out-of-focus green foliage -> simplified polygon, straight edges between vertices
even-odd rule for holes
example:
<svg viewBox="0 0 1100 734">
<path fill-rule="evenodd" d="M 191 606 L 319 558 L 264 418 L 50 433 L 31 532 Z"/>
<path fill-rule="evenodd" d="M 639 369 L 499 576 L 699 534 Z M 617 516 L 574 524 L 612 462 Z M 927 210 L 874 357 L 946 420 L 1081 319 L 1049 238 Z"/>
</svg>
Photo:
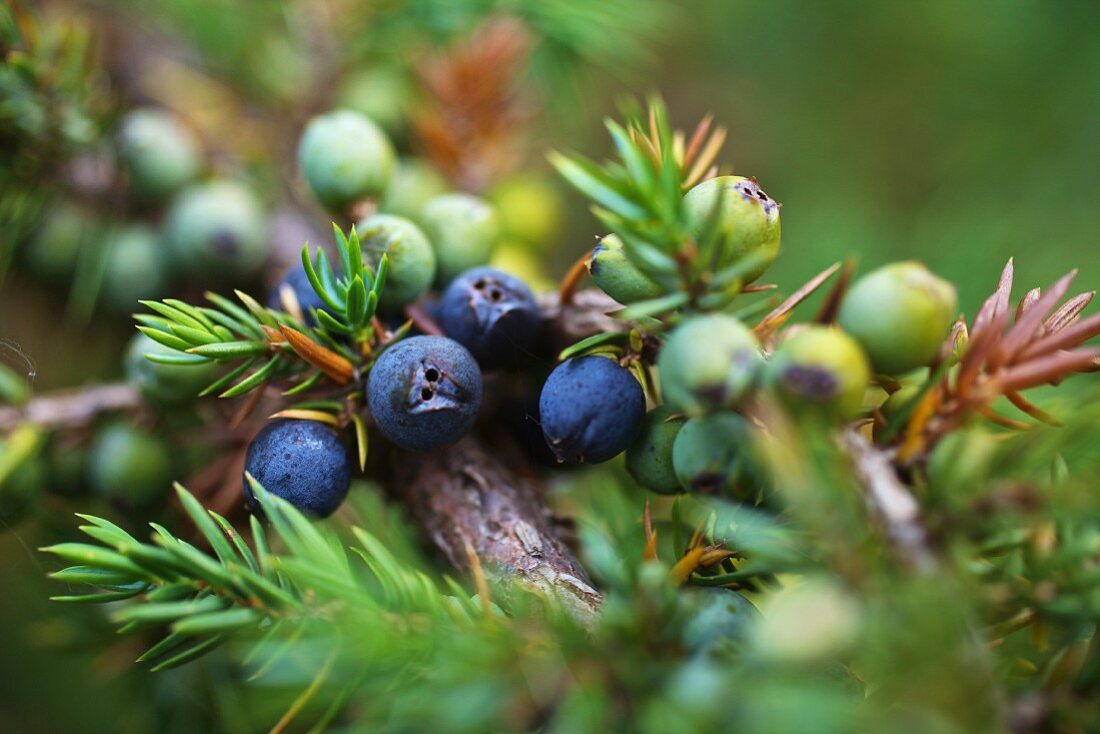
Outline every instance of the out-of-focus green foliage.
<svg viewBox="0 0 1100 734">
<path fill-rule="evenodd" d="M 154 545 L 144 545 L 99 519 L 86 531 L 104 546 L 60 546 L 54 552 L 85 567 L 57 574 L 69 582 L 89 581 L 113 594 L 143 600 L 116 610 L 114 617 L 132 629 L 170 622 L 177 655 L 211 638 L 245 660 L 253 681 L 233 694 L 243 702 L 253 699 L 248 687 L 289 686 L 308 692 L 297 718 L 393 731 L 528 731 L 539 724 L 560 732 L 637 731 L 853 731 L 975 732 L 1049 724 L 1063 730 L 1094 720 L 1100 669 L 1095 642 L 1097 575 L 1081 558 L 1095 556 L 1100 535 L 1100 501 L 1086 488 L 1100 473 L 1094 453 L 1080 450 L 1097 439 L 1095 409 L 1077 415 L 1068 426 L 1001 441 L 1002 460 L 980 489 L 926 506 L 925 519 L 941 546 L 936 565 L 922 569 L 886 540 L 866 510 L 845 460 L 827 435 L 786 426 L 763 449 L 773 468 L 782 511 L 687 498 L 657 512 L 658 556 L 669 559 L 695 524 L 722 539 L 741 556 L 739 578 L 758 589 L 740 624 L 699 629 L 662 563 L 643 560 L 642 500 L 608 473 L 589 475 L 569 495 L 577 510 L 584 560 L 608 595 L 596 626 L 588 631 L 537 599 L 498 592 L 507 617 L 454 584 L 437 586 L 402 522 L 394 522 L 375 493 L 356 494 L 355 537 L 338 540 L 330 529 L 311 526 L 283 502 L 264 497 L 273 522 L 262 543 L 248 550 L 185 494 L 180 495 L 217 555 L 204 555 L 158 528 Z M 1035 458 L 1063 452 L 1075 478 L 1051 480 L 1050 466 Z"/>
<path fill-rule="evenodd" d="M 93 146 L 101 135 L 108 102 L 106 81 L 93 59 L 93 43 L 87 27 L 77 22 L 39 23 L 21 0 L 14 0 L 0 8 L 0 184 L 0 281 L 5 273 L 17 242 L 37 220 L 50 191 L 51 180 L 57 177 L 56 165 Z"/>
</svg>

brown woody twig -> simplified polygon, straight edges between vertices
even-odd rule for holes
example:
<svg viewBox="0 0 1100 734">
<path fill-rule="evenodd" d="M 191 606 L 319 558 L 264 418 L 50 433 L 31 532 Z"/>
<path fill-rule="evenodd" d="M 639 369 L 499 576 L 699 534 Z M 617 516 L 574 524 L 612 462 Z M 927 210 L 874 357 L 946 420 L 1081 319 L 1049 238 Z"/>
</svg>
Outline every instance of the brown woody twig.
<svg viewBox="0 0 1100 734">
<path fill-rule="evenodd" d="M 512 580 L 559 601 L 582 623 L 590 626 L 603 599 L 593 587 L 582 567 L 554 531 L 550 514 L 540 501 L 534 486 L 514 472 L 469 436 L 457 444 L 429 454 L 417 455 L 414 461 L 402 462 L 397 485 L 411 511 L 429 538 L 453 566 L 460 569 L 471 569 L 470 549 L 491 578 Z"/>
</svg>

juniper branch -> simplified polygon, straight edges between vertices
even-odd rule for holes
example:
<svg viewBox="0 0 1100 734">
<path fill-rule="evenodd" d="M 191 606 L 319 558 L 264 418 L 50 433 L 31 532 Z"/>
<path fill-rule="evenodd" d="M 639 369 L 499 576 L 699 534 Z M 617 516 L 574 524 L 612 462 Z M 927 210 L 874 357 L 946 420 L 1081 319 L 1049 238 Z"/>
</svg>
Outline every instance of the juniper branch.
<svg viewBox="0 0 1100 734">
<path fill-rule="evenodd" d="M 583 568 L 553 530 L 550 514 L 540 500 L 534 485 L 516 474 L 473 439 L 467 438 L 456 445 L 406 463 L 407 468 L 397 480 L 405 500 L 426 534 L 453 566 L 464 570 L 471 566 L 471 550 L 494 578 L 524 585 L 559 601 L 582 623 L 591 625 L 602 601 Z"/>
<path fill-rule="evenodd" d="M 898 477 L 894 466 L 892 452 L 877 449 L 854 429 L 843 432 L 841 440 L 852 461 L 856 475 L 866 491 L 866 500 L 871 509 L 881 520 L 888 536 L 905 563 L 922 572 L 929 572 L 935 565 L 935 559 L 928 545 L 926 532 L 920 521 L 920 509 L 916 500 Z"/>
<path fill-rule="evenodd" d="M 33 424 L 51 430 L 73 428 L 85 425 L 104 413 L 134 410 L 141 405 L 141 396 L 134 387 L 126 383 L 111 383 L 70 390 L 66 390 L 41 396 L 22 406 L 0 407 L 0 432 L 7 432 L 23 424 Z"/>
</svg>

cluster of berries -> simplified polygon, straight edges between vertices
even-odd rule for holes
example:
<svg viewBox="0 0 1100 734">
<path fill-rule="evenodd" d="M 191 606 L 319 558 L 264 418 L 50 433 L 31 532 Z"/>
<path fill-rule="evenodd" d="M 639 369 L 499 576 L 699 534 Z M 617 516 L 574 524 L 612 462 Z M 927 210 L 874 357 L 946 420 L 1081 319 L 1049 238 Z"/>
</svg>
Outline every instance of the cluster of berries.
<svg viewBox="0 0 1100 734">
<path fill-rule="evenodd" d="M 836 324 L 791 327 L 773 344 L 764 347 L 750 328 L 731 316 L 716 314 L 689 317 L 672 330 L 662 348 L 657 362 L 664 403 L 648 413 L 639 438 L 627 449 L 626 466 L 640 485 L 659 493 L 704 492 L 746 499 L 758 498 L 764 489 L 761 473 L 754 467 L 750 449 L 761 429 L 743 413 L 764 393 L 797 419 L 840 425 L 869 412 L 874 374 L 900 378 L 931 363 L 938 356 L 956 313 L 955 288 L 915 262 L 901 262 L 875 270 L 856 282 L 842 302 Z"/>
<path fill-rule="evenodd" d="M 363 386 L 373 426 L 394 445 L 408 451 L 423 452 L 456 442 L 471 430 L 482 404 L 483 371 L 510 367 L 528 347 L 539 325 L 539 310 L 530 288 L 519 278 L 487 266 L 502 232 L 495 208 L 479 196 L 442 191 L 431 171 L 413 162 L 399 163 L 383 130 L 360 112 L 339 110 L 315 117 L 305 129 L 299 148 L 299 165 L 306 183 L 317 200 L 330 211 L 354 216 L 364 201 L 380 211 L 359 219 L 355 226 L 366 264 L 374 270 L 385 255 L 388 275 L 378 304 L 383 317 L 397 315 L 437 286 L 445 286 L 432 307 L 432 316 L 447 336 L 412 335 L 387 346 L 373 363 Z M 300 420 L 280 420 L 267 425 L 253 440 L 246 459 L 246 471 L 273 493 L 287 499 L 309 514 L 322 517 L 334 511 L 347 495 L 351 474 L 351 456 L 337 431 L 322 423 Z M 312 285 L 303 266 L 292 268 L 268 295 L 268 306 L 299 314 L 307 325 L 316 325 L 316 312 L 327 307 Z"/>
<path fill-rule="evenodd" d="M 378 431 L 395 446 L 411 452 L 426 452 L 457 442 L 472 429 L 483 402 L 483 370 L 503 369 L 515 365 L 526 351 L 539 326 L 539 310 L 531 289 L 518 278 L 490 267 L 474 267 L 453 280 L 443 292 L 433 313 L 446 336 L 417 335 L 406 337 L 387 347 L 373 364 L 364 388 L 370 416 Z M 349 491 L 352 457 L 336 431 L 324 424 L 306 420 L 280 420 L 267 425 L 256 437 L 249 449 L 245 469 L 267 489 L 314 516 L 327 516 L 337 508 Z M 297 296 L 301 300 L 308 298 L 308 281 Z M 252 496 L 246 481 L 245 494 Z"/>
<path fill-rule="evenodd" d="M 557 463 L 602 463 L 626 452 L 626 468 L 642 486 L 659 493 L 700 492 L 751 500 L 763 497 L 764 481 L 749 450 L 761 430 L 754 407 L 762 399 L 774 401 L 801 419 L 843 424 L 867 412 L 873 374 L 899 376 L 928 364 L 937 356 L 955 313 L 955 289 L 916 263 L 898 263 L 864 276 L 846 295 L 835 324 L 792 327 L 762 342 L 754 330 L 731 315 L 699 309 L 672 317 L 674 328 L 652 327 L 645 334 L 646 349 L 585 351 L 558 364 L 543 382 L 536 417 L 545 443 Z M 521 279 L 485 265 L 500 231 L 492 206 L 467 194 L 438 194 L 406 208 L 409 218 L 385 211 L 396 158 L 383 131 L 361 114 L 345 110 L 316 117 L 304 131 L 298 159 L 305 180 L 318 200 L 332 211 L 354 215 L 365 201 L 381 204 L 382 210 L 357 223 L 365 262 L 374 269 L 385 255 L 388 271 L 380 312 L 395 314 L 417 301 L 428 308 L 444 335 L 413 335 L 386 345 L 372 363 L 362 386 L 372 424 L 391 444 L 410 452 L 429 452 L 458 441 L 473 428 L 483 401 L 483 372 L 512 368 L 528 355 L 541 324 L 536 298 Z M 269 490 L 317 517 L 332 513 L 346 496 L 352 474 L 352 458 L 338 432 L 324 423 L 281 419 L 263 428 L 250 446 L 245 469 Z M 737 263 L 739 281 L 749 285 L 774 262 L 780 247 L 779 205 L 751 179 L 724 175 L 704 181 L 684 194 L 683 207 L 690 235 L 700 241 L 717 237 L 722 264 Z M 669 287 L 646 272 L 614 233 L 601 239 L 587 262 L 594 283 L 625 305 L 669 294 Z M 297 314 L 310 326 L 326 305 L 301 267 L 291 270 L 269 295 L 269 306 Z"/>
<path fill-rule="evenodd" d="M 111 191 L 125 191 L 123 219 L 106 219 L 75 199 L 58 201 L 23 251 L 22 265 L 44 282 L 59 283 L 72 279 L 102 279 L 93 290 L 105 307 L 129 311 L 138 299 L 162 296 L 177 277 L 193 281 L 213 278 L 235 283 L 257 276 L 268 259 L 266 219 L 260 200 L 247 185 L 234 178 L 208 172 L 207 155 L 197 134 L 169 111 L 155 108 L 134 108 L 122 118 L 112 145 L 105 146 L 88 166 L 104 173 L 97 185 L 106 197 Z"/>
</svg>

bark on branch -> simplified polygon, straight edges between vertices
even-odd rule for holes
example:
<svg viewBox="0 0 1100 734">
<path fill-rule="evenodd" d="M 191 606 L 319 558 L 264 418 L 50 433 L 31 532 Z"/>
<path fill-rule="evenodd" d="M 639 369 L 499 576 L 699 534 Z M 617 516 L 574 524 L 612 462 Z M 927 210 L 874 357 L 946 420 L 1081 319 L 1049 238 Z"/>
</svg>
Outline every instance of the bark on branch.
<svg viewBox="0 0 1100 734">
<path fill-rule="evenodd" d="M 876 448 L 855 430 L 843 432 L 842 439 L 845 448 L 851 458 L 857 475 L 866 492 L 867 503 L 883 524 L 888 537 L 897 550 L 904 562 L 923 572 L 931 571 L 935 565 L 935 558 L 928 545 L 926 532 L 920 521 L 918 502 L 898 477 L 890 455 Z"/>
<path fill-rule="evenodd" d="M 407 463 L 397 485 L 412 513 L 432 541 L 456 569 L 470 568 L 469 552 L 475 553 L 486 571 L 496 577 L 519 583 L 558 600 L 583 623 L 590 624 L 603 601 L 579 563 L 554 531 L 550 515 L 541 502 L 534 486 L 519 476 L 471 437 L 455 445 Z"/>
<path fill-rule="evenodd" d="M 113 383 L 57 392 L 34 399 L 25 405 L 0 408 L 0 432 L 7 432 L 24 423 L 31 423 L 51 430 L 80 427 L 88 423 L 102 413 L 136 409 L 142 402 L 138 391 L 126 383 Z"/>
</svg>

